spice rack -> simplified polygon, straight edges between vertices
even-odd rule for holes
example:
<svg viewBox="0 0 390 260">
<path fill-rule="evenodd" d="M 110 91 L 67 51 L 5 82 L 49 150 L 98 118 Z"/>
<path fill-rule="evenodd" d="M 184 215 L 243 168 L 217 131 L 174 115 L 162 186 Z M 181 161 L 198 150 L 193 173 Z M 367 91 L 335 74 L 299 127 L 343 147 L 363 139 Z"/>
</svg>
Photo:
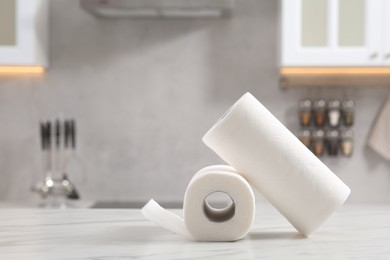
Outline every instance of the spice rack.
<svg viewBox="0 0 390 260">
<path fill-rule="evenodd" d="M 354 125 L 355 115 L 355 102 L 349 99 L 340 101 L 336 99 L 330 100 L 318 99 L 316 100 L 304 99 L 298 102 L 299 112 L 298 110 L 300 129 L 298 132 L 298 137 L 304 145 L 308 147 L 316 156 L 321 157 L 325 155 L 325 154 L 331 157 L 335 157 L 340 155 L 346 157 L 351 157 L 353 153 L 353 135 L 352 126 Z"/>
</svg>

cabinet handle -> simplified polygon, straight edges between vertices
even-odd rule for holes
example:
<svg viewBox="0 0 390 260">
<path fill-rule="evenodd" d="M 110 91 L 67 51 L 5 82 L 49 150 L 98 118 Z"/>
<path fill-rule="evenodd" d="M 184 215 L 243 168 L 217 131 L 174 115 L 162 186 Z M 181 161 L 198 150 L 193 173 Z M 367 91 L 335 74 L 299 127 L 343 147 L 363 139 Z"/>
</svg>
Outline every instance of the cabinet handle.
<svg viewBox="0 0 390 260">
<path fill-rule="evenodd" d="M 371 54 L 370 57 L 372 59 L 376 59 L 378 57 L 378 53 L 376 52 L 375 52 Z"/>
</svg>

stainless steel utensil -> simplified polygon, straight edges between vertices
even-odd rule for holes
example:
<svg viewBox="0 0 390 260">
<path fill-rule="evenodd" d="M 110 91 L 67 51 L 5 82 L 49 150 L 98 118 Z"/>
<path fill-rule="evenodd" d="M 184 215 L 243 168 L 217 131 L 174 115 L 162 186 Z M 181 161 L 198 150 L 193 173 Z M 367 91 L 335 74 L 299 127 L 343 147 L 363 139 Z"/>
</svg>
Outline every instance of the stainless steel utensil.
<svg viewBox="0 0 390 260">
<path fill-rule="evenodd" d="M 76 135 L 75 124 L 74 120 L 66 120 L 64 123 L 65 130 L 64 137 L 64 160 L 62 172 L 63 172 L 63 185 L 67 187 L 69 190 L 68 199 L 79 199 L 80 197 L 78 192 L 76 189 L 75 185 L 70 181 L 66 170 L 67 170 L 67 166 L 69 161 L 71 157 L 71 153 L 75 150 L 76 144 Z"/>
</svg>

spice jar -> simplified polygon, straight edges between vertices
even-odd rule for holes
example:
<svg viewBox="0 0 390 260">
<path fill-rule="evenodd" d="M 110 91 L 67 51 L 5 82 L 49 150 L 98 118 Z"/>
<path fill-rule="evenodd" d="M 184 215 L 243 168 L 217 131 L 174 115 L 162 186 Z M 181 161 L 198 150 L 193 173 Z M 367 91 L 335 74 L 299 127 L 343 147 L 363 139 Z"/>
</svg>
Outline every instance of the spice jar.
<svg viewBox="0 0 390 260">
<path fill-rule="evenodd" d="M 336 156 L 338 155 L 339 145 L 339 132 L 336 130 L 328 130 L 327 133 L 326 140 L 327 152 L 329 156 Z"/>
<path fill-rule="evenodd" d="M 341 139 L 340 143 L 341 153 L 345 156 L 349 157 L 352 155 L 353 151 L 353 134 L 352 130 L 348 130 L 350 129 L 346 130 L 343 130 L 341 133 Z"/>
<path fill-rule="evenodd" d="M 308 99 L 304 99 L 306 100 L 301 100 L 299 103 L 299 120 L 300 124 L 302 127 L 306 127 L 310 126 L 312 117 L 312 101 Z"/>
<path fill-rule="evenodd" d="M 346 100 L 342 102 L 342 116 L 344 124 L 344 125 L 348 127 L 353 125 L 354 123 L 354 110 L 355 104 L 353 100 Z"/>
<path fill-rule="evenodd" d="M 311 135 L 309 130 L 300 130 L 298 133 L 298 138 L 306 147 L 310 149 L 311 145 Z"/>
<path fill-rule="evenodd" d="M 314 130 L 312 134 L 312 151 L 317 157 L 323 156 L 325 148 L 324 135 L 324 131 L 322 130 Z"/>
<path fill-rule="evenodd" d="M 338 127 L 340 124 L 341 117 L 340 106 L 340 101 L 338 100 L 332 100 L 328 102 L 327 118 L 329 126 L 332 127 Z"/>
<path fill-rule="evenodd" d="M 326 119 L 326 104 L 325 100 L 321 99 L 322 100 L 316 100 L 313 105 L 314 109 L 314 122 L 315 126 L 319 127 L 323 127 L 325 125 Z"/>
</svg>

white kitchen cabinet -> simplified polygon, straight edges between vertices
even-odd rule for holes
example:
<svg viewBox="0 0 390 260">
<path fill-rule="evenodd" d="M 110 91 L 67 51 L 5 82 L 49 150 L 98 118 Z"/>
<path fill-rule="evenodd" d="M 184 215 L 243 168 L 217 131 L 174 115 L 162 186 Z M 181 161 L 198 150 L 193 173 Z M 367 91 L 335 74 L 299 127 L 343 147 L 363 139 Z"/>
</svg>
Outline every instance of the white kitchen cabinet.
<svg viewBox="0 0 390 260">
<path fill-rule="evenodd" d="M 281 67 L 330 67 L 377 66 L 390 65 L 390 0 L 282 0 L 282 28 Z"/>
<path fill-rule="evenodd" d="M 11 67 L 34 66 L 48 67 L 47 51 L 48 11 L 48 0 L 0 0 L 0 67 Z"/>
<path fill-rule="evenodd" d="M 384 65 L 386 66 L 390 66 L 390 0 L 383 0 L 384 2 L 384 10 L 383 8 L 384 18 L 383 16 L 385 26 L 384 30 L 384 34 L 383 45 L 382 45 Z"/>
</svg>

